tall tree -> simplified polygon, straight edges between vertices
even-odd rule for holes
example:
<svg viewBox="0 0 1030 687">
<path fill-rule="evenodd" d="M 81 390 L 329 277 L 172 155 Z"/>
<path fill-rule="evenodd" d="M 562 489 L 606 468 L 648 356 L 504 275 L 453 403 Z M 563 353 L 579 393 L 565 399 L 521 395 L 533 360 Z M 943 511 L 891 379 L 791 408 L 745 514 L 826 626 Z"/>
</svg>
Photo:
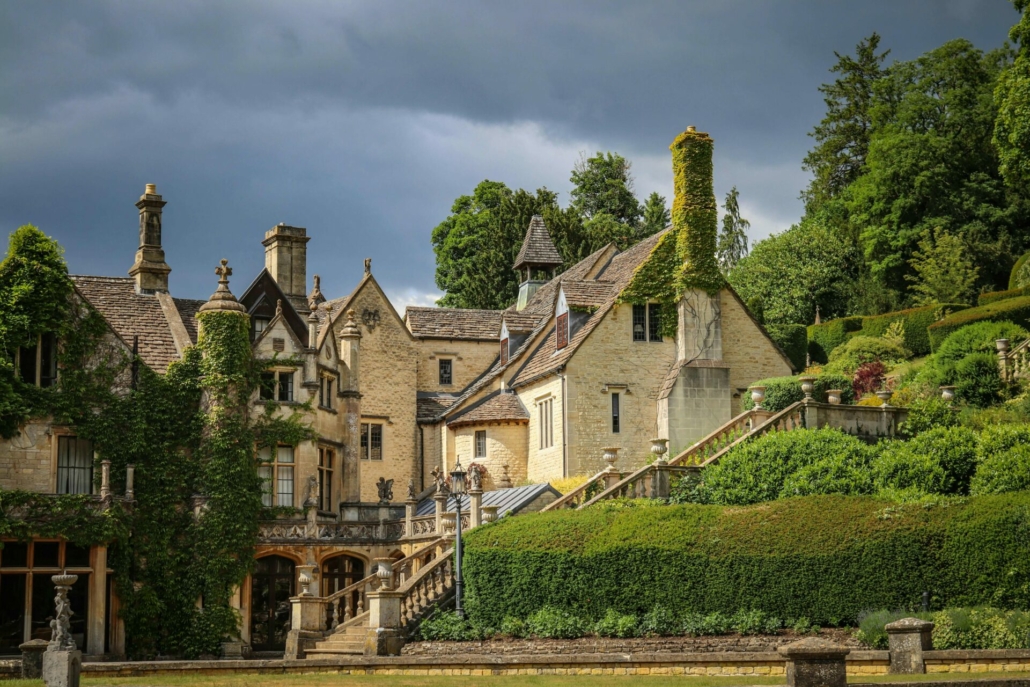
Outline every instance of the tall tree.
<svg viewBox="0 0 1030 687">
<path fill-rule="evenodd" d="M 723 217 L 722 226 L 717 245 L 717 255 L 721 268 L 725 274 L 729 274 L 741 259 L 748 254 L 748 237 L 747 232 L 750 226 L 750 222 L 740 216 L 739 201 L 739 192 L 735 186 L 726 194 L 725 205 L 726 212 Z"/>
<path fill-rule="evenodd" d="M 999 155 L 1001 172 L 1009 186 L 1025 196 L 1030 196 L 1030 109 L 1030 0 L 1013 0 L 1014 7 L 1023 14 L 1021 19 L 1011 30 L 1009 36 L 1019 47 L 1014 62 L 1000 74 L 995 93 L 998 110 L 993 139 Z"/>
<path fill-rule="evenodd" d="M 881 64 L 890 51 L 877 52 L 881 37 L 875 32 L 856 46 L 855 56 L 835 54 L 838 62 L 829 70 L 838 75 L 835 81 L 820 87 L 827 109 L 825 117 L 809 134 L 816 140 L 816 145 L 805 157 L 802 166 L 805 170 L 812 172 L 814 177 L 802 195 L 807 208 L 815 209 L 824 202 L 839 197 L 846 187 L 859 176 L 867 155 L 871 123 L 870 109 L 873 99 L 873 86 L 884 74 Z"/>
<path fill-rule="evenodd" d="M 915 292 L 914 302 L 919 305 L 925 305 L 951 303 L 970 303 L 975 295 L 974 289 L 978 270 L 971 262 L 968 249 L 960 238 L 935 230 L 932 235 L 928 232 L 919 243 L 919 249 L 914 254 L 910 263 L 916 275 L 906 275 L 906 279 L 913 282 L 912 291 Z"/>
<path fill-rule="evenodd" d="M 641 220 L 637 225 L 636 238 L 641 239 L 664 230 L 671 223 L 671 216 L 666 203 L 666 199 L 656 192 L 652 192 L 643 204 Z"/>
<path fill-rule="evenodd" d="M 587 221 L 600 213 L 604 213 L 620 223 L 634 226 L 640 217 L 640 208 L 634 193 L 630 162 L 617 153 L 598 153 L 592 157 L 581 156 L 575 165 L 570 178 L 575 187 L 571 192 L 571 204 Z"/>
</svg>

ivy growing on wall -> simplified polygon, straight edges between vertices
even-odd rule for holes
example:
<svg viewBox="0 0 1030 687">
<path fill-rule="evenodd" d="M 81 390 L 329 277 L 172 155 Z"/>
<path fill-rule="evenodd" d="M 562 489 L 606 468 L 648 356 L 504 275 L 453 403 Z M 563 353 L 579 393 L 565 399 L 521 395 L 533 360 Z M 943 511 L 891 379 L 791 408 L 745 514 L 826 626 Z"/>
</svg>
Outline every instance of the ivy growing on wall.
<svg viewBox="0 0 1030 687">
<path fill-rule="evenodd" d="M 691 128 L 679 135 L 671 145 L 674 179 L 674 198 L 671 215 L 674 229 L 677 236 L 677 254 L 682 268 L 678 278 L 681 290 L 699 289 L 713 295 L 724 286 L 724 281 L 718 267 L 716 256 L 718 225 L 717 207 L 714 195 L 713 178 L 713 141 L 707 134 L 695 131 Z"/>
<path fill-rule="evenodd" d="M 677 236 L 675 232 L 669 232 L 660 237 L 651 254 L 638 268 L 629 284 L 620 295 L 620 303 L 641 303 L 656 302 L 660 304 L 662 337 L 673 338 L 676 334 L 678 318 L 677 303 L 681 294 L 678 288 L 677 279 L 680 264 L 677 252 Z"/>
</svg>

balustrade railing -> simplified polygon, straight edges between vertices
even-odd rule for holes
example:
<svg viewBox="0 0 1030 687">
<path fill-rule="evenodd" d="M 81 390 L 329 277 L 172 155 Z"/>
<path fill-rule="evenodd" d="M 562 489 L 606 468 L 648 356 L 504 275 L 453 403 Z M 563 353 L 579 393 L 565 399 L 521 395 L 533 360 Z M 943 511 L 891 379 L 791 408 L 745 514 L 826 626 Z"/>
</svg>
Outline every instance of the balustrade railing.
<svg viewBox="0 0 1030 687">
<path fill-rule="evenodd" d="M 453 569 L 453 548 L 449 548 L 433 561 L 424 566 L 398 589 L 402 594 L 400 604 L 400 626 L 405 627 L 419 619 L 428 608 L 439 600 L 452 589 L 454 584 Z"/>
<path fill-rule="evenodd" d="M 1010 381 L 1021 378 L 1024 379 L 1030 378 L 1030 338 L 1022 342 L 1007 352 L 1005 358 L 1005 376 Z"/>
<path fill-rule="evenodd" d="M 733 418 L 728 422 L 680 453 L 669 461 L 669 465 L 699 465 L 730 443 L 751 431 L 757 417 L 761 417 L 753 410 L 748 410 Z"/>
<path fill-rule="evenodd" d="M 605 489 L 608 477 L 611 473 L 607 469 L 596 474 L 574 489 L 541 509 L 541 512 L 556 510 L 577 508 L 597 494 Z"/>
<path fill-rule="evenodd" d="M 696 466 L 701 469 L 716 462 L 733 449 L 749 440 L 766 434 L 770 432 L 787 431 L 804 428 L 804 401 L 798 401 L 756 425 L 753 429 L 727 444 Z"/>
</svg>

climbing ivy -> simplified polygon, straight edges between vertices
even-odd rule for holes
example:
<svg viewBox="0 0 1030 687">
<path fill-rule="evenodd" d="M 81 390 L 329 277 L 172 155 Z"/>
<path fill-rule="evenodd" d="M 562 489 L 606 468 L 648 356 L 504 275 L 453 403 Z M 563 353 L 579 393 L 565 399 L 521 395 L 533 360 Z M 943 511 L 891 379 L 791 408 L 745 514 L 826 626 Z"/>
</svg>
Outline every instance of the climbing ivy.
<svg viewBox="0 0 1030 687">
<path fill-rule="evenodd" d="M 662 336 L 668 338 L 675 338 L 678 322 L 677 303 L 681 294 L 676 280 L 679 265 L 676 232 L 669 232 L 659 238 L 649 257 L 637 268 L 629 284 L 620 294 L 619 301 L 625 303 L 641 303 L 656 302 L 660 304 Z"/>
<path fill-rule="evenodd" d="M 718 227 L 717 207 L 714 195 L 713 178 L 713 141 L 707 134 L 695 131 L 691 128 L 679 135 L 671 145 L 674 179 L 674 200 L 671 213 L 673 226 L 677 237 L 677 256 L 682 267 L 678 276 L 679 286 L 681 290 L 699 289 L 713 295 L 723 287 L 724 280 L 719 270 L 716 255 Z"/>
</svg>

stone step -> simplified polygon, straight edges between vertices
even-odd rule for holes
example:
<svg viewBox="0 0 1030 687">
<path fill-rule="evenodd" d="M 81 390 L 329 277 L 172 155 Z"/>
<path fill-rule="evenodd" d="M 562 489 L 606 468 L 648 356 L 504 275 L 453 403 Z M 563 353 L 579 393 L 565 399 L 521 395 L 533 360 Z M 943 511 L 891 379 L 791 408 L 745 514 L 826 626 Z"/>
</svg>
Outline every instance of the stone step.
<svg viewBox="0 0 1030 687">
<path fill-rule="evenodd" d="M 305 658 L 321 658 L 330 657 L 336 655 L 363 655 L 364 648 L 362 644 L 361 646 L 327 649 L 310 649 L 305 652 Z"/>
</svg>

